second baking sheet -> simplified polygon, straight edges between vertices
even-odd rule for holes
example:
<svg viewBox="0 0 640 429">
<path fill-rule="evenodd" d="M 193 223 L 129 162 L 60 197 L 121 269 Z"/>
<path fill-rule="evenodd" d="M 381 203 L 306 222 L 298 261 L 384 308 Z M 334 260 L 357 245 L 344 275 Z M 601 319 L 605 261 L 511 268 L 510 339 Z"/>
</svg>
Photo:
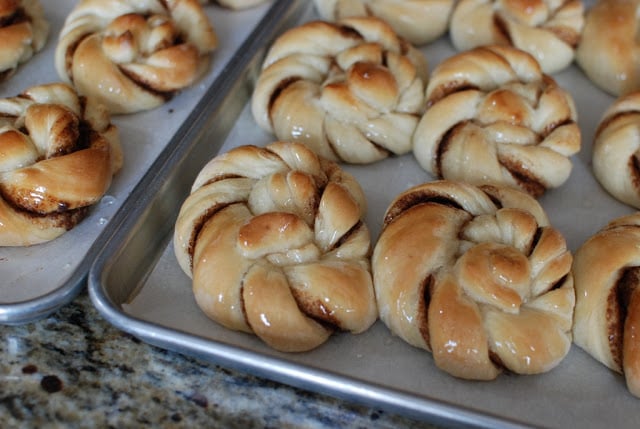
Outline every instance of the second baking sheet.
<svg viewBox="0 0 640 429">
<path fill-rule="evenodd" d="M 339 334 L 319 348 L 307 353 L 285 354 L 271 350 L 255 337 L 225 329 L 206 318 L 196 305 L 190 290 L 191 282 L 180 269 L 173 253 L 171 238 L 175 217 L 197 171 L 210 157 L 242 144 L 266 145 L 274 138 L 258 128 L 249 111 L 250 86 L 266 46 L 261 46 L 252 56 L 237 62 L 237 79 L 228 81 L 228 95 L 201 120 L 202 129 L 193 131 L 192 140 L 184 142 L 184 151 L 167 158 L 167 172 L 157 172 L 154 179 L 167 182 L 133 211 L 94 266 L 90 276 L 90 291 L 97 308 L 115 325 L 151 343 L 305 388 L 392 410 L 430 421 L 508 427 L 634 427 L 640 418 L 637 400 L 627 392 L 622 378 L 601 365 L 574 345 L 564 362 L 550 372 L 534 376 L 501 375 L 493 382 L 473 382 L 456 379 L 437 369 L 429 353 L 409 346 L 393 335 L 379 322 L 362 335 Z M 554 226 L 564 234 L 573 252 L 588 237 L 613 218 L 634 211 L 606 194 L 595 181 L 590 168 L 591 140 L 602 113 L 614 99 L 594 87 L 576 66 L 554 76 L 575 98 L 584 143 L 581 152 L 573 158 L 573 170 L 569 181 L 559 188 L 548 192 L 541 200 Z M 366 166 L 345 166 L 363 186 L 369 203 L 367 221 L 375 243 L 387 204 L 399 193 L 413 185 L 432 180 L 409 154 Z M 448 39 L 445 37 L 423 49 L 432 68 L 454 52 Z M 292 1 L 288 11 L 296 14 L 298 23 L 315 18 L 311 6 Z M 288 15 L 273 23 L 275 33 L 286 27 Z"/>
</svg>

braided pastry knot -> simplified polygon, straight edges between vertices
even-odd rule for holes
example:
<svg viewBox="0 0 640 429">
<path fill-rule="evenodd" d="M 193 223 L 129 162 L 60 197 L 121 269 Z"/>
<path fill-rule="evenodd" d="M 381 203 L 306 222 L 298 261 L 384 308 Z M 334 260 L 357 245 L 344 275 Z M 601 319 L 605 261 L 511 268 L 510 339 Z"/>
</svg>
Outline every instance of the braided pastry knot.
<svg viewBox="0 0 640 429">
<path fill-rule="evenodd" d="M 427 110 L 416 129 L 413 145 L 414 154 L 420 165 L 431 174 L 440 178 L 483 184 L 495 183 L 519 188 L 536 197 L 541 195 L 549 188 L 558 187 L 568 179 L 572 166 L 569 157 L 580 150 L 581 138 L 574 102 L 570 94 L 558 86 L 551 77 L 542 73 L 535 59 L 525 52 L 509 47 L 492 46 L 477 48 L 454 56 L 444 61 L 433 71 L 427 90 Z"/>
<path fill-rule="evenodd" d="M 373 17 L 344 19 L 337 23 L 314 21 L 290 30 L 277 39 L 268 52 L 252 98 L 252 113 L 258 124 L 281 140 L 302 142 L 324 158 L 354 163 L 372 163 L 393 154 L 408 153 L 411 149 L 411 138 L 424 107 L 424 85 L 427 75 L 426 60 L 418 50 L 397 36 L 387 24 Z"/>
<path fill-rule="evenodd" d="M 334 21 L 350 17 L 365 16 L 375 16 L 384 20 L 403 38 L 414 44 L 424 44 L 434 40 L 444 34 L 448 28 L 449 18 L 454 4 L 454 0 L 314 0 L 316 8 L 323 19 Z"/>
<path fill-rule="evenodd" d="M 144 2 L 129 0 L 81 0 L 68 16 L 62 29 L 55 53 L 55 66 L 60 78 L 75 85 L 80 94 L 95 97 L 114 114 L 125 114 L 154 108 L 162 104 L 179 90 L 191 85 L 204 73 L 209 63 L 209 55 L 217 45 L 216 35 L 198 0 L 149 0 Z"/>
<path fill-rule="evenodd" d="M 584 7 L 581 0 L 462 0 L 457 3 L 451 16 L 450 29 L 451 40 L 457 50 L 464 51 L 486 45 L 497 45 L 512 46 L 525 51 L 534 56 L 546 73 L 555 73 L 564 69 L 573 62 L 584 25 Z"/>
<path fill-rule="evenodd" d="M 640 212 L 611 221 L 607 226 L 587 240 L 576 252 L 573 267 L 576 295 L 575 320 L 573 330 L 574 342 L 597 360 L 618 373 L 624 374 L 629 391 L 640 398 Z"/>
<path fill-rule="evenodd" d="M 638 179 L 640 175 L 640 164 L 638 160 L 640 153 L 640 92 L 634 92 L 617 99 L 606 111 L 595 134 L 592 157 L 593 172 L 598 181 L 612 196 L 621 201 L 636 208 L 640 208 L 640 183 Z"/>
<path fill-rule="evenodd" d="M 378 319 L 369 265 L 370 247 L 369 231 L 364 223 L 365 197 L 358 183 L 334 163 L 320 158 L 301 144 L 277 142 L 263 148 L 244 146 L 218 156 L 208 163 L 197 177 L 191 193 L 182 206 L 176 224 L 174 240 L 175 253 L 180 266 L 193 280 L 193 290 L 198 306 L 211 318 L 227 328 L 252 333 L 277 350 L 291 352 L 311 350 L 327 340 L 334 328 L 360 333 Z"/>
<path fill-rule="evenodd" d="M 570 271 L 572 258 L 560 233 L 548 225 L 547 217 L 537 202 L 525 193 L 511 188 L 490 186 L 477 187 L 457 182 L 436 181 L 411 188 L 398 196 L 387 209 L 381 234 L 373 252 L 372 270 L 380 317 L 392 332 L 412 345 L 432 352 L 436 366 L 457 377 L 480 380 L 492 380 L 504 368 L 518 374 L 534 374 L 550 370 L 564 358 L 570 349 L 574 290 Z"/>
<path fill-rule="evenodd" d="M 44 47 L 49 31 L 49 25 L 41 5 L 38 0 L 0 0 L 0 38 L 1 42 L 0 47 L 0 81 L 7 79 L 14 74 L 18 66 L 30 59 L 33 55 Z"/>
<path fill-rule="evenodd" d="M 56 83 L 31 87 L 17 97 L 0 99 L 0 246 L 27 246 L 52 240 L 73 227 L 88 213 L 89 207 L 98 201 L 109 188 L 113 176 L 122 165 L 122 156 L 116 127 L 110 123 L 108 112 L 103 107 L 92 102 L 78 97 L 74 90 L 66 84 Z"/>
</svg>

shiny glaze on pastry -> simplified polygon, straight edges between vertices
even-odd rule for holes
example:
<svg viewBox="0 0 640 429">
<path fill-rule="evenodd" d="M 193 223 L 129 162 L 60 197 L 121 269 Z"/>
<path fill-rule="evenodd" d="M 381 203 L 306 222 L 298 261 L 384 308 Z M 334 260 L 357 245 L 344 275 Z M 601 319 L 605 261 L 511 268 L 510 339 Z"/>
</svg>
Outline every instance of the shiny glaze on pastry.
<svg viewBox="0 0 640 429">
<path fill-rule="evenodd" d="M 457 50 L 462 51 L 485 45 L 505 45 L 524 50 L 536 58 L 545 73 L 555 73 L 564 69 L 573 62 L 584 24 L 584 7 L 581 0 L 563 0 L 557 1 L 541 0 L 460 0 L 456 5 L 451 17 L 450 28 L 451 39 Z"/>
<path fill-rule="evenodd" d="M 344 18 L 360 16 L 376 16 L 386 21 L 399 35 L 413 44 L 420 45 L 433 41 L 445 33 L 448 29 L 450 15 L 454 5 L 454 0 L 314 0 L 316 8 L 322 18 L 331 21 L 336 21 Z"/>
<path fill-rule="evenodd" d="M 196 179 L 190 195 L 183 203 L 175 226 L 174 247 L 179 266 L 193 279 L 193 290 L 197 304 L 209 317 L 227 328 L 255 334 L 270 346 L 280 351 L 295 352 L 310 350 L 324 343 L 335 329 L 358 333 L 367 329 L 378 318 L 370 271 L 370 235 L 363 221 L 366 204 L 362 190 L 353 177 L 340 169 L 335 163 L 319 157 L 302 144 L 277 142 L 264 147 L 242 146 L 214 158 L 202 170 Z"/>
<path fill-rule="evenodd" d="M 570 350 L 572 318 L 575 298 L 570 270 L 572 257 L 561 234 L 549 225 L 543 209 L 533 198 L 523 192 L 506 187 L 486 186 L 478 187 L 457 182 L 437 181 L 416 186 L 397 196 L 386 211 L 383 228 L 372 257 L 372 270 L 380 318 L 392 332 L 413 346 L 430 351 L 437 367 L 457 377 L 478 380 L 493 380 L 503 369 L 520 374 L 534 374 L 548 371 L 557 365 Z"/>
<path fill-rule="evenodd" d="M 0 0 L 0 46 L 0 81 L 7 79 L 15 73 L 19 65 L 29 60 L 33 55 L 44 47 L 49 33 L 49 25 L 39 0 Z"/>
<path fill-rule="evenodd" d="M 588 239 L 576 252 L 573 266 L 576 294 L 575 320 L 573 330 L 574 342 L 597 360 L 616 372 L 624 374 L 629 391 L 640 398 L 640 212 L 611 221 L 608 225 Z"/>
<path fill-rule="evenodd" d="M 104 107 L 78 96 L 71 86 L 60 83 L 33 86 L 16 97 L 0 99 L 0 246 L 27 246 L 52 240 L 72 228 L 86 216 L 90 207 L 101 199 L 110 186 L 112 177 L 119 169 L 122 163 L 122 157 L 117 130 Z"/>
<path fill-rule="evenodd" d="M 536 197 L 541 196 L 547 189 L 561 186 L 568 178 L 572 168 L 570 156 L 578 152 L 582 142 L 573 98 L 549 76 L 543 73 L 535 59 L 524 51 L 504 46 L 490 46 L 478 48 L 454 55 L 440 63 L 432 73 L 427 89 L 427 110 L 416 129 L 413 145 L 413 152 L 420 165 L 435 177 L 478 184 L 501 184 L 519 188 Z"/>
<path fill-rule="evenodd" d="M 616 99 L 603 115 L 602 119 L 596 131 L 593 144 L 592 163 L 594 175 L 602 186 L 613 196 L 617 199 L 640 210 L 640 164 L 638 160 L 638 151 L 640 147 L 640 92 L 634 92 Z"/>
<path fill-rule="evenodd" d="M 208 68 L 210 55 L 217 45 L 216 35 L 198 0 L 153 0 L 142 2 L 130 0 L 81 0 L 68 16 L 62 29 L 55 52 L 55 66 L 60 78 L 74 85 L 80 94 L 94 97 L 107 107 L 112 114 L 123 114 L 152 109 L 164 103 L 178 91 L 189 86 L 198 80 Z"/>
<path fill-rule="evenodd" d="M 253 116 L 260 127 L 274 134 L 278 140 L 302 142 L 324 158 L 352 163 L 371 163 L 395 154 L 402 154 L 411 151 L 411 138 L 424 108 L 424 85 L 427 75 L 426 59 L 412 45 L 397 36 L 390 26 L 376 17 L 347 18 L 336 23 L 313 21 L 294 28 L 281 35 L 269 49 L 254 91 L 251 107 Z"/>
</svg>

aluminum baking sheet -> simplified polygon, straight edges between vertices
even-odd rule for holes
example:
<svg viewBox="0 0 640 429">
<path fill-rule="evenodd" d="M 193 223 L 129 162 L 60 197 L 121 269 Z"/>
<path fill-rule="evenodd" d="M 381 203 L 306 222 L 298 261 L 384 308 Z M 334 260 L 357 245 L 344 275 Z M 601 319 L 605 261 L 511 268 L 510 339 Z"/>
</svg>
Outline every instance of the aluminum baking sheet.
<svg viewBox="0 0 640 429">
<path fill-rule="evenodd" d="M 104 244 L 102 232 L 131 191 L 163 149 L 179 131 L 183 123 L 202 98 L 210 96 L 211 86 L 247 37 L 265 15 L 273 3 L 268 1 L 258 7 L 243 11 L 233 11 L 213 5 L 204 6 L 218 37 L 220 45 L 213 54 L 210 68 L 206 75 L 194 85 L 178 94 L 168 103 L 151 111 L 111 117 L 119 129 L 124 153 L 124 166 L 115 178 L 109 190 L 86 219 L 73 229 L 57 239 L 45 244 L 22 248 L 0 247 L 0 323 L 11 324 L 23 323 L 45 316 L 69 301 L 85 286 L 86 275 L 97 252 Z M 16 75 L 0 85 L 0 97 L 14 96 L 33 85 L 60 80 L 54 68 L 54 51 L 63 23 L 76 1 L 41 1 L 51 26 L 48 40 L 44 49 L 19 69 Z"/>
<path fill-rule="evenodd" d="M 175 218 L 197 172 L 211 156 L 242 144 L 266 145 L 274 138 L 257 128 L 249 110 L 250 85 L 256 75 L 265 47 L 255 46 L 255 53 L 234 63 L 234 74 L 225 83 L 227 95 L 201 117 L 189 136 L 164 161 L 167 167 L 146 177 L 123 213 L 125 217 L 92 268 L 89 277 L 89 292 L 96 307 L 114 325 L 150 343 L 289 384 L 397 412 L 434 423 L 472 425 L 487 427 L 540 427 L 567 428 L 636 427 L 640 421 L 640 401 L 628 393 L 623 378 L 607 369 L 574 345 L 559 366 L 547 373 L 533 376 L 501 375 L 492 382 L 474 382 L 454 378 L 436 368 L 429 353 L 412 347 L 392 335 L 380 321 L 361 335 L 339 334 L 317 349 L 305 353 L 287 354 L 272 350 L 255 337 L 227 330 L 206 318 L 196 305 L 190 290 L 190 280 L 181 271 L 173 254 L 171 239 Z M 602 114 L 614 99 L 594 87 L 576 66 L 556 75 L 557 80 L 574 95 L 584 142 L 580 154 L 574 157 L 571 178 L 560 188 L 548 192 L 541 200 L 556 228 L 563 232 L 572 251 L 614 217 L 633 212 L 631 208 L 617 202 L 599 187 L 590 170 L 591 139 Z M 431 179 L 409 154 L 366 166 L 345 166 L 362 184 L 369 202 L 367 220 L 374 241 L 379 233 L 384 211 L 395 195 L 409 187 Z M 294 2 L 260 38 L 267 46 L 281 30 L 316 17 L 309 1 Z M 423 49 L 432 67 L 455 51 L 445 37 Z"/>
</svg>

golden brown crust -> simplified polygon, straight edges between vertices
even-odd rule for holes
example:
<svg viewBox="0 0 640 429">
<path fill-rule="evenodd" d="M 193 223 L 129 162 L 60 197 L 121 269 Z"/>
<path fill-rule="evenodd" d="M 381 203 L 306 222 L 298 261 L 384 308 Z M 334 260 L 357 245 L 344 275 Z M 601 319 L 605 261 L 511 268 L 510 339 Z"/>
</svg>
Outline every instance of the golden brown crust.
<svg viewBox="0 0 640 429">
<path fill-rule="evenodd" d="M 44 47 L 49 33 L 49 25 L 39 0 L 0 0 L 0 38 L 1 42 L 0 47 L 0 81 L 7 79 L 15 73 L 19 65 L 29 60 L 33 55 Z"/>
<path fill-rule="evenodd" d="M 496 44 L 510 46 L 526 51 L 536 59 L 545 73 L 556 73 L 566 68 L 573 62 L 584 24 L 584 8 L 582 0 L 568 0 L 553 2 L 542 0 L 462 0 L 457 2 L 451 17 L 450 33 L 453 44 L 461 52 L 480 46 Z"/>
<path fill-rule="evenodd" d="M 273 348 L 283 351 L 302 351 L 312 349 L 325 342 L 335 328 L 358 333 L 366 329 L 378 318 L 369 265 L 370 235 L 363 221 L 366 205 L 363 192 L 355 179 L 332 162 L 320 158 L 301 144 L 277 142 L 264 147 L 241 146 L 215 158 L 204 167 L 194 182 L 191 194 L 182 205 L 176 225 L 174 239 L 175 254 L 182 269 L 193 278 L 193 289 L 198 305 L 209 317 L 228 328 L 255 334 Z"/>
<path fill-rule="evenodd" d="M 576 252 L 573 268 L 576 293 L 575 321 L 573 329 L 575 343 L 599 361 L 613 370 L 625 375 L 629 390 L 636 396 L 640 396 L 640 353 L 637 336 L 640 313 L 640 254 L 638 247 L 640 240 L 640 214 L 636 213 L 615 220 L 587 240 Z"/>
<path fill-rule="evenodd" d="M 26 246 L 52 240 L 77 224 L 87 213 L 87 209 L 98 201 L 109 188 L 113 176 L 119 169 L 122 163 L 122 155 L 116 128 L 110 122 L 102 107 L 80 99 L 72 88 L 65 84 L 47 84 L 29 88 L 19 96 L 0 100 L 0 146 L 4 147 L 0 169 L 0 246 Z"/>
<path fill-rule="evenodd" d="M 155 108 L 179 91 L 197 81 L 208 67 L 210 54 L 217 47 L 217 37 L 198 0 L 149 1 L 142 5 L 138 2 L 126 0 L 83 0 L 77 4 L 65 21 L 55 53 L 55 65 L 59 76 L 64 80 L 73 84 L 82 95 L 94 97 L 107 107 L 112 114 L 130 113 Z"/>
<path fill-rule="evenodd" d="M 640 92 L 634 92 L 620 97 L 614 101 L 604 114 L 594 137 L 592 158 L 593 172 L 598 181 L 612 196 L 621 201 L 636 208 L 640 208 L 640 164 L 638 160 L 638 152 L 640 148 L 640 134 L 637 129 L 640 124 Z"/>
<path fill-rule="evenodd" d="M 448 0 L 314 0 L 316 8 L 322 18 L 331 21 L 338 21 L 345 18 L 360 16 L 374 16 L 384 20 L 403 38 L 414 44 L 421 45 L 435 40 L 447 31 L 450 16 L 455 1 Z"/>
<path fill-rule="evenodd" d="M 484 380 L 494 379 L 503 368 L 516 373 L 529 374 L 545 372 L 556 366 L 568 352 L 570 346 L 574 293 L 570 270 L 572 258 L 560 233 L 548 225 L 548 220 L 540 205 L 532 198 L 521 191 L 493 186 L 481 188 L 457 182 L 436 181 L 411 188 L 394 199 L 387 211 L 382 232 L 373 252 L 372 270 L 380 317 L 392 332 L 414 346 L 431 351 L 437 366 L 457 377 Z"/>
<path fill-rule="evenodd" d="M 460 53 L 443 61 L 432 73 L 427 89 L 427 110 L 417 126 L 413 139 L 413 153 L 422 167 L 435 177 L 478 184 L 501 184 L 519 188 L 536 197 L 541 195 L 548 189 L 560 186 L 568 179 L 572 167 L 570 156 L 580 151 L 581 139 L 574 102 L 570 94 L 559 86 L 551 77 L 542 73 L 535 59 L 525 52 L 506 46 L 487 46 Z"/>
<path fill-rule="evenodd" d="M 637 0 L 599 0 L 587 11 L 585 24 L 580 43 L 577 50 L 576 59 L 578 64 L 595 85 L 615 96 L 624 95 L 634 91 L 640 90 L 640 79 L 639 48 L 637 38 L 638 30 L 638 8 L 640 4 Z"/>
<path fill-rule="evenodd" d="M 394 154 L 402 154 L 411 151 L 411 138 L 424 107 L 424 83 L 427 77 L 427 64 L 422 54 L 407 42 L 397 36 L 387 24 L 375 18 L 363 17 L 345 19 L 335 23 L 316 21 L 307 23 L 287 31 L 274 42 L 267 55 L 252 98 L 252 114 L 260 127 L 272 133 L 280 140 L 303 142 L 324 158 L 354 163 L 371 163 Z"/>
</svg>

